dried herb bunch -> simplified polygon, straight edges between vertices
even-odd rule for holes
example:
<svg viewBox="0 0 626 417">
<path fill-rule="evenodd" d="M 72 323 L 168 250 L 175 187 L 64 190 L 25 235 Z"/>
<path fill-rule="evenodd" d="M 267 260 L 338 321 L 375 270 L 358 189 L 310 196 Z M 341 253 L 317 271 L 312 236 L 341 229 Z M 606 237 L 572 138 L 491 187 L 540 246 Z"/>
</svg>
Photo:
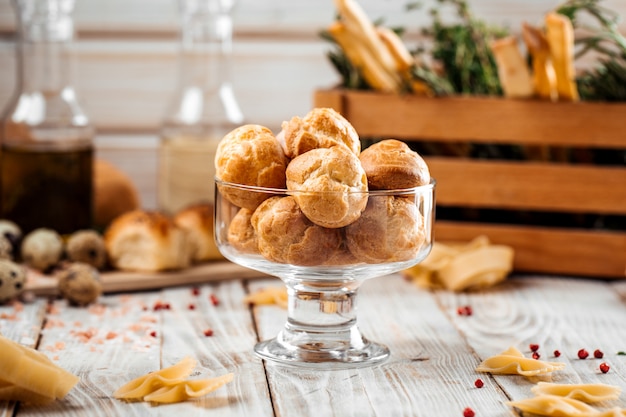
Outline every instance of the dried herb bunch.
<svg viewBox="0 0 626 417">
<path fill-rule="evenodd" d="M 439 7 L 431 9 L 430 13 L 433 18 L 432 28 L 423 30 L 424 35 L 433 41 L 432 56 L 442 67 L 443 73 L 454 89 L 455 93 L 479 95 L 502 95 L 502 89 L 498 78 L 497 67 L 488 43 L 492 40 L 507 35 L 508 31 L 504 28 L 489 25 L 473 16 L 466 0 L 437 0 Z M 453 24 L 444 24 L 441 18 L 441 7 L 447 4 L 453 7 L 460 22 Z"/>
<path fill-rule="evenodd" d="M 618 27 L 620 16 L 613 11 L 601 6 L 601 0 L 568 0 L 557 8 L 557 12 L 566 16 L 571 20 L 578 33 L 575 42 L 578 49 L 576 55 L 577 59 L 591 52 L 599 54 L 598 63 L 594 68 L 583 71 L 577 78 L 577 84 L 582 99 L 587 100 L 618 101 L 626 101 L 626 38 L 619 32 Z M 583 18 L 586 14 L 595 25 L 585 24 Z"/>
</svg>

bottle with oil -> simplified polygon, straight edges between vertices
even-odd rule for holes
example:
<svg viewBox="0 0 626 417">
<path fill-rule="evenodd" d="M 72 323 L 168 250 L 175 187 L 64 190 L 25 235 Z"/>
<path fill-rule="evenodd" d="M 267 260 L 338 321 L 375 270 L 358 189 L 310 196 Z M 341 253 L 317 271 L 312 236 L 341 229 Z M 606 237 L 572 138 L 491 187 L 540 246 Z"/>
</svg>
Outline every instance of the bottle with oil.
<svg viewBox="0 0 626 417">
<path fill-rule="evenodd" d="M 72 0 L 12 0 L 19 23 L 19 41 L 17 45 L 17 89 L 15 98 L 5 110 L 0 127 L 1 152 L 0 157 L 0 192 L 1 216 L 16 222 L 25 233 L 39 227 L 51 228 L 63 234 L 91 226 L 92 214 L 92 192 L 93 128 L 78 103 L 75 90 L 72 86 L 71 59 L 74 30 L 72 14 L 74 5 Z"/>
<path fill-rule="evenodd" d="M 235 0 L 179 0 L 181 19 L 180 29 L 179 74 L 179 85 L 161 129 L 158 178 L 158 200 L 160 209 L 169 215 L 187 206 L 201 202 L 214 203 L 214 161 L 216 148 L 222 137 L 243 122 L 243 116 L 235 96 L 230 78 L 231 72 L 232 37 L 232 11 Z"/>
</svg>

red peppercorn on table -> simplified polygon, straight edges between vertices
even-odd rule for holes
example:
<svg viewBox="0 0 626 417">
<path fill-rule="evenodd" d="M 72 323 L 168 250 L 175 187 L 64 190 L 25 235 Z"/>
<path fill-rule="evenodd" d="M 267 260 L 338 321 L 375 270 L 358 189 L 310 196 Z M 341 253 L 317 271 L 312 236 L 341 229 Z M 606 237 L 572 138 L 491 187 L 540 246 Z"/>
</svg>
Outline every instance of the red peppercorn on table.
<svg viewBox="0 0 626 417">
<path fill-rule="evenodd" d="M 531 389 L 540 380 L 564 383 L 602 383 L 626 389 L 626 282 L 537 276 L 515 276 L 493 288 L 471 293 L 423 290 L 396 274 L 364 282 L 359 305 L 359 326 L 366 337 L 386 344 L 391 350 L 391 359 L 378 366 L 360 369 L 332 371 L 299 369 L 264 363 L 252 353 L 255 342 L 273 337 L 283 325 L 287 312 L 277 305 L 248 306 L 244 302 L 245 295 L 270 286 L 280 286 L 282 282 L 265 277 L 218 281 L 137 292 L 107 293 L 95 304 L 85 308 L 68 306 L 64 300 L 39 298 L 31 303 L 0 306 L 0 332 L 6 337 L 44 352 L 54 363 L 81 378 L 65 398 L 44 406 L 0 402 L 0 416 L 148 416 L 152 415 L 253 416 L 518 416 L 523 415 L 506 403 L 532 397 Z M 155 405 L 144 402 L 124 402 L 113 398 L 113 392 L 130 380 L 177 363 L 186 355 L 197 359 L 202 375 L 217 376 L 233 372 L 233 381 L 197 400 L 168 405 Z M 476 372 L 477 365 L 483 360 L 505 350 L 513 346 L 529 358 L 566 364 L 563 370 L 554 371 L 550 377 L 534 378 Z M 626 392 L 601 407 L 626 407 Z"/>
</svg>

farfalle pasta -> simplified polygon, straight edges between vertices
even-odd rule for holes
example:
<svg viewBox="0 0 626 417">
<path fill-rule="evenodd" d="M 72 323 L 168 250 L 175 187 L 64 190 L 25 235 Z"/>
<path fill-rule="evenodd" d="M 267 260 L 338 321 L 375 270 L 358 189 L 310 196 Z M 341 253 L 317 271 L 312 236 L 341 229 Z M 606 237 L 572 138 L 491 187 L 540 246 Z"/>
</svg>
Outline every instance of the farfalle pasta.
<svg viewBox="0 0 626 417">
<path fill-rule="evenodd" d="M 170 386 L 165 386 L 145 396 L 144 401 L 159 403 L 172 403 L 185 401 L 203 396 L 219 388 L 229 382 L 233 381 L 233 374 L 229 373 L 219 377 L 207 379 L 189 380 L 182 381 Z"/>
<path fill-rule="evenodd" d="M 140 400 L 144 397 L 165 386 L 172 386 L 182 381 L 189 376 L 196 365 L 196 361 L 190 357 L 185 357 L 176 364 L 170 367 L 155 371 L 139 377 L 132 380 L 115 391 L 113 395 L 115 398 L 129 400 Z"/>
<path fill-rule="evenodd" d="M 510 347 L 509 349 L 497 355 L 488 358 L 481 362 L 475 370 L 479 372 L 485 372 L 493 374 L 515 374 L 522 375 L 527 377 L 532 376 L 547 374 L 557 370 L 561 370 L 565 368 L 565 364 L 561 362 L 548 362 L 524 357 L 522 353 L 514 347 Z"/>
<path fill-rule="evenodd" d="M 586 403 L 592 403 L 617 399 L 621 392 L 621 387 L 604 384 L 560 384 L 554 383 L 540 382 L 531 389 L 534 394 L 539 395 L 554 395 L 571 398 L 582 401 Z"/>
<path fill-rule="evenodd" d="M 185 401 L 203 396 L 221 387 L 233 379 L 233 373 L 226 374 L 216 378 L 200 379 L 187 379 L 198 362 L 190 357 L 185 357 L 178 363 L 170 367 L 141 376 L 132 380 L 115 391 L 113 395 L 116 398 L 131 401 L 145 401 L 157 403 L 172 403 Z"/>
</svg>

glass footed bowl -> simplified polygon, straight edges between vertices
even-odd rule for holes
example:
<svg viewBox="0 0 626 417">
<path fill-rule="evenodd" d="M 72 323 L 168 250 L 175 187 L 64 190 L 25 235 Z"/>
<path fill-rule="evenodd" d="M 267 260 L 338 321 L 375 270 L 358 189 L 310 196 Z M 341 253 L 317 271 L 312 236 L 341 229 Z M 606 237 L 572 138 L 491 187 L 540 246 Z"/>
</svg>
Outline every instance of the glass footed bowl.
<svg viewBox="0 0 626 417">
<path fill-rule="evenodd" d="M 390 354 L 387 346 L 367 340 L 357 328 L 357 295 L 360 285 L 367 279 L 384 276 L 411 267 L 424 259 L 431 251 L 434 210 L 434 179 L 430 184 L 409 189 L 360 192 L 310 192 L 263 188 L 229 183 L 216 179 L 215 218 L 215 237 L 220 252 L 232 262 L 279 278 L 285 283 L 288 293 L 288 318 L 282 331 L 273 339 L 259 342 L 254 349 L 261 358 L 289 365 L 326 369 L 370 366 L 386 360 Z"/>
</svg>

